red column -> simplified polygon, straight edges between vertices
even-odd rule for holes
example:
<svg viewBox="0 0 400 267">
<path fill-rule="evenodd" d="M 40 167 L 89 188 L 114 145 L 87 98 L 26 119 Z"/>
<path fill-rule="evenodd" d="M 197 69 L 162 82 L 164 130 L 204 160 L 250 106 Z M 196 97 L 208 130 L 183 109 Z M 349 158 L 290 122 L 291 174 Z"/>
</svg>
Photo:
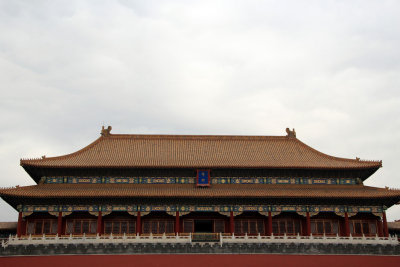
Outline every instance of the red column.
<svg viewBox="0 0 400 267">
<path fill-rule="evenodd" d="M 382 212 L 383 224 L 383 233 L 385 237 L 388 237 L 389 235 L 387 222 L 386 215 L 385 211 Z"/>
<path fill-rule="evenodd" d="M 97 234 L 101 235 L 102 233 L 102 213 L 103 212 L 99 211 L 97 222 Z"/>
<path fill-rule="evenodd" d="M 345 212 L 345 236 L 350 236 L 350 232 L 349 223 L 348 214 L 349 213 Z"/>
<path fill-rule="evenodd" d="M 59 212 L 58 217 L 57 228 L 57 232 L 58 236 L 61 236 L 62 234 L 62 212 Z"/>
<path fill-rule="evenodd" d="M 268 213 L 268 226 L 267 235 L 272 235 L 272 215 L 270 210 Z"/>
<path fill-rule="evenodd" d="M 383 224 L 380 218 L 378 219 L 377 220 L 378 236 L 381 237 L 383 237 L 384 236 L 383 231 Z"/>
<path fill-rule="evenodd" d="M 20 237 L 21 237 L 22 233 L 22 220 L 23 220 L 22 216 L 22 212 L 19 212 L 17 227 L 17 236 Z"/>
<path fill-rule="evenodd" d="M 28 220 L 22 219 L 21 228 L 21 235 L 26 235 L 27 221 Z"/>
<path fill-rule="evenodd" d="M 268 217 L 267 217 L 263 220 L 264 232 L 261 234 L 266 235 L 268 235 L 267 231 L 268 233 Z"/>
<path fill-rule="evenodd" d="M 139 210 L 137 214 L 136 229 L 136 233 L 140 235 L 141 233 L 141 214 Z"/>
<path fill-rule="evenodd" d="M 306 212 L 306 235 L 309 236 L 311 235 L 311 229 L 310 216 L 309 212 Z"/>
<path fill-rule="evenodd" d="M 175 224 L 175 233 L 178 234 L 179 234 L 180 230 L 180 224 L 179 211 L 176 211 L 176 216 L 175 214 L 176 219 Z"/>
<path fill-rule="evenodd" d="M 234 218 L 233 211 L 231 211 L 230 214 L 230 233 L 233 234 L 234 232 Z"/>
</svg>

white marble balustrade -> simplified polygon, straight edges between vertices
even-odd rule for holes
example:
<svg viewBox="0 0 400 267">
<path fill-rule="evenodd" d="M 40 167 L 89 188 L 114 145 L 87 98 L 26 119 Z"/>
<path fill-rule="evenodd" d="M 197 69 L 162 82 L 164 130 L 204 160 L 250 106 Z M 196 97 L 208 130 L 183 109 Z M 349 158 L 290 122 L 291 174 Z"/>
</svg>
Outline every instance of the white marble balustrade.
<svg viewBox="0 0 400 267">
<path fill-rule="evenodd" d="M 145 235 L 111 235 L 95 235 L 88 236 L 84 235 L 78 236 L 69 235 L 60 237 L 56 235 L 50 236 L 25 236 L 19 237 L 11 235 L 8 239 L 2 240 L 1 245 L 4 248 L 11 245 L 13 246 L 42 245 L 68 245 L 91 244 L 95 245 L 104 244 L 178 244 L 192 244 L 192 234 L 178 235 L 151 235 L 153 234 Z M 289 236 L 285 235 L 281 236 L 244 235 L 238 236 L 227 234 L 216 234 L 219 240 L 220 245 L 226 244 L 255 243 L 260 244 L 264 243 L 303 244 L 345 244 L 394 245 L 400 245 L 396 236 L 382 237 L 375 236 L 371 237 L 361 236 L 363 237 L 323 236 Z"/>
</svg>

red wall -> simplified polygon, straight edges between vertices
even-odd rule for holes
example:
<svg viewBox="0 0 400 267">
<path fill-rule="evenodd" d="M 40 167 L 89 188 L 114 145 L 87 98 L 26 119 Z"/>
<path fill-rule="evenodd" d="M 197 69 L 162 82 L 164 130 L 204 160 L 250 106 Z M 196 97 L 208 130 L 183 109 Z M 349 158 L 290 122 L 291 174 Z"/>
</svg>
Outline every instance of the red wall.
<svg viewBox="0 0 400 267">
<path fill-rule="evenodd" d="M 400 266 L 400 256 L 372 256 L 340 255 L 279 255 L 255 254 L 251 255 L 247 254 L 240 255 L 206 254 L 194 254 L 190 255 L 99 255 L 53 256 L 0 257 L 0 267 L 16 266 L 21 267 L 42 267 L 49 266 L 66 267 L 93 266 L 100 267 L 105 266 L 109 267 L 114 266 L 137 266 L 154 267 L 158 266 L 169 267 L 185 266 L 196 267 L 201 267 L 205 266 L 210 267 L 222 267 L 227 266 L 232 267 L 241 266 L 239 267 L 268 266 L 292 266 L 299 267 L 306 266 L 310 267 L 349 266 L 356 267 L 383 266 L 387 267 L 394 266 Z"/>
</svg>

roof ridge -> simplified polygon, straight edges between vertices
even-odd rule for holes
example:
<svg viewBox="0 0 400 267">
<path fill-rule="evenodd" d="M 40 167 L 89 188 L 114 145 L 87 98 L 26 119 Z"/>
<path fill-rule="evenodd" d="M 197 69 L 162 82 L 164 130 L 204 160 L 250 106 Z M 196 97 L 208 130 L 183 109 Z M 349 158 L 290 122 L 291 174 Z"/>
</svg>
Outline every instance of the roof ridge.
<svg viewBox="0 0 400 267">
<path fill-rule="evenodd" d="M 105 138 L 131 138 L 135 137 L 145 139 L 173 139 L 175 138 L 187 140 L 187 139 L 191 140 L 202 139 L 221 139 L 234 140 L 239 139 L 244 140 L 248 139 L 252 140 L 279 139 L 289 139 L 289 136 L 273 136 L 251 135 L 190 135 L 168 134 L 110 134 Z"/>
</svg>

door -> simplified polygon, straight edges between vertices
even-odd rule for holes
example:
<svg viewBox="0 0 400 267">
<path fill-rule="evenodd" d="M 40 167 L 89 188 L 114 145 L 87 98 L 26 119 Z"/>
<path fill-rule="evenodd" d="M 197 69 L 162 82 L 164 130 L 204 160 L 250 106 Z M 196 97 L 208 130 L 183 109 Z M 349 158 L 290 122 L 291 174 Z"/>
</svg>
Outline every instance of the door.
<svg viewBox="0 0 400 267">
<path fill-rule="evenodd" d="M 197 233 L 213 233 L 213 220 L 194 220 L 194 232 Z"/>
</svg>

